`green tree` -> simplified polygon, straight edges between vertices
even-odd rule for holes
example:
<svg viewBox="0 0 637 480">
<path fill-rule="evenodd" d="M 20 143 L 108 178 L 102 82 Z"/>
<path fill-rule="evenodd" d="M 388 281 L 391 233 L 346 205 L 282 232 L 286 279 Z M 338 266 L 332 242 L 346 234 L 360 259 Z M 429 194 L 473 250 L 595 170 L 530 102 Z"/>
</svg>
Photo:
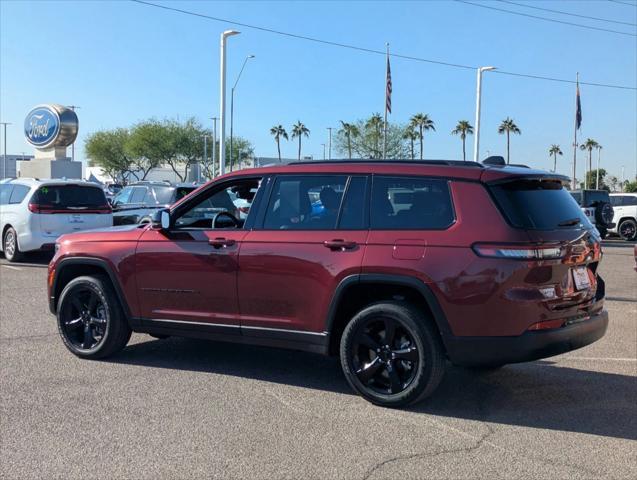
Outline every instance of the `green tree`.
<svg viewBox="0 0 637 480">
<path fill-rule="evenodd" d="M 434 122 L 427 114 L 419 113 L 412 116 L 410 120 L 410 124 L 413 128 L 418 130 L 420 142 L 420 159 L 423 160 L 423 153 L 424 131 L 431 130 L 435 131 L 435 126 Z"/>
<path fill-rule="evenodd" d="M 270 130 L 270 134 L 273 135 L 277 145 L 279 163 L 281 160 L 280 139 L 283 138 L 288 141 L 288 135 L 286 131 L 282 125 L 275 125 Z"/>
<path fill-rule="evenodd" d="M 152 119 L 144 121 L 138 123 L 132 127 L 129 140 L 127 144 L 127 150 L 133 158 L 137 159 L 143 165 L 139 165 L 141 170 L 145 172 L 144 179 L 150 169 L 166 164 L 168 164 L 175 170 L 174 166 L 177 158 L 177 153 L 178 149 L 176 140 L 175 131 L 170 121 L 159 121 Z M 179 173 L 177 176 L 183 181 L 183 176 Z M 149 168 L 143 168 L 144 165 Z"/>
<path fill-rule="evenodd" d="M 409 143 L 409 151 L 411 160 L 415 160 L 414 142 L 419 139 L 419 133 L 414 130 L 413 126 L 409 125 L 405 130 L 403 135 L 403 139 L 407 140 Z"/>
<path fill-rule="evenodd" d="M 370 118 L 349 123 L 353 128 L 348 130 L 357 134 L 346 135 L 343 128 L 338 130 L 335 141 L 335 149 L 344 156 L 349 154 L 351 148 L 352 155 L 360 158 L 369 159 L 380 159 L 382 156 L 381 141 L 384 122 L 380 118 L 380 124 L 378 114 L 374 114 Z M 387 130 L 387 145 L 386 158 L 391 159 L 406 158 L 408 153 L 403 137 L 405 130 L 405 126 L 397 124 L 389 124 Z"/>
<path fill-rule="evenodd" d="M 581 184 L 582 188 L 586 189 L 590 188 L 594 188 L 596 184 L 597 170 L 590 170 L 586 172 L 585 183 Z M 604 190 L 611 191 L 611 187 L 607 184 L 606 177 L 607 173 L 605 169 L 601 168 L 600 167 L 599 172 L 600 181 L 599 186 L 599 190 Z"/>
<path fill-rule="evenodd" d="M 506 134 L 507 142 L 507 164 L 511 163 L 510 162 L 510 133 L 521 135 L 521 131 L 517 125 L 515 124 L 513 119 L 508 117 L 503 121 L 498 128 L 498 134 Z"/>
<path fill-rule="evenodd" d="M 309 137 L 310 131 L 300 120 L 295 124 L 293 126 L 291 132 L 291 139 L 298 138 L 298 160 L 301 161 L 301 145 L 303 136 Z"/>
<path fill-rule="evenodd" d="M 464 120 L 460 120 L 457 124 L 455 128 L 451 132 L 452 135 L 459 135 L 462 141 L 463 161 L 466 161 L 466 139 L 467 135 L 473 134 L 473 127 L 468 121 Z"/>
<path fill-rule="evenodd" d="M 588 151 L 588 166 L 586 180 L 586 184 L 585 188 L 592 188 L 595 182 L 589 182 L 588 174 L 592 169 L 592 151 L 599 146 L 598 142 L 593 139 L 588 138 L 584 143 L 580 145 L 580 150 L 584 151 Z"/>
<path fill-rule="evenodd" d="M 629 193 L 637 193 L 637 180 L 634 181 L 625 183 L 623 191 Z"/>
<path fill-rule="evenodd" d="M 133 169 L 133 162 L 126 150 L 126 145 L 129 139 L 129 133 L 127 129 L 123 128 L 119 128 L 112 130 L 106 130 L 94 132 L 87 137 L 85 144 L 85 151 L 86 155 L 89 159 L 89 165 L 99 167 L 110 177 L 115 180 L 125 183 L 129 181 L 131 176 L 135 176 Z"/>
<path fill-rule="evenodd" d="M 341 120 L 340 122 L 343 127 L 337 132 L 337 136 L 341 135 L 345 137 L 347 144 L 347 148 L 348 158 L 352 160 L 352 138 L 355 138 L 359 136 L 360 132 L 357 126 L 353 124 L 347 123 Z"/>
<path fill-rule="evenodd" d="M 563 155 L 563 153 L 561 150 L 560 146 L 556 144 L 552 144 L 550 148 L 549 149 L 549 154 L 553 156 L 554 160 L 554 163 L 553 172 L 556 172 L 557 159 L 557 155 Z"/>
<path fill-rule="evenodd" d="M 374 113 L 364 124 L 365 131 L 365 135 L 373 141 L 374 149 L 372 156 L 369 157 L 375 159 L 380 159 L 382 156 L 382 150 L 380 146 L 384 125 L 384 121 L 382 116 L 378 113 Z"/>
</svg>

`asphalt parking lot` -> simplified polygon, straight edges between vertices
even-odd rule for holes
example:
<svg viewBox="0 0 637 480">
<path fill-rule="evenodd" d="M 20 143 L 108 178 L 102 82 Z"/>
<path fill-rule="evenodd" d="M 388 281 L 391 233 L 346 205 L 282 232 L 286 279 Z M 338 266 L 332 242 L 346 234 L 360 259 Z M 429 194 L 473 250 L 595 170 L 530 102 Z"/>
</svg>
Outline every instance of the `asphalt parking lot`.
<svg viewBox="0 0 637 480">
<path fill-rule="evenodd" d="M 107 361 L 81 361 L 64 349 L 46 303 L 46 257 L 32 257 L 32 263 L 11 265 L 0 259 L 0 478 L 134 478 L 138 479 L 199 478 L 338 478 L 369 479 L 392 478 L 637 478 L 637 274 L 633 269 L 632 245 L 617 241 L 606 242 L 601 272 L 607 283 L 607 305 L 611 322 L 606 337 L 589 347 L 542 361 L 508 366 L 496 372 L 482 375 L 451 366 L 440 388 L 432 399 L 409 410 L 389 410 L 373 406 L 351 392 L 343 377 L 337 360 L 305 353 L 174 338 L 159 340 L 137 333 L 123 353 Z"/>
</svg>

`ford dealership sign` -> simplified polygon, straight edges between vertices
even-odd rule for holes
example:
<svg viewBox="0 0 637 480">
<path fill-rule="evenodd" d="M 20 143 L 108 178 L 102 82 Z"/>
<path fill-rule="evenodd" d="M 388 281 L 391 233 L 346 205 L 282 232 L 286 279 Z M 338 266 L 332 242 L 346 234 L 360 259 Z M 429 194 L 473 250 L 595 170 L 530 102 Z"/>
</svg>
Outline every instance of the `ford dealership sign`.
<svg viewBox="0 0 637 480">
<path fill-rule="evenodd" d="M 68 146 L 74 142 L 76 138 L 78 130 L 78 118 L 74 111 L 63 106 L 55 104 L 48 105 L 40 105 L 31 110 L 26 117 L 24 127 L 25 136 L 28 142 L 37 148 L 43 150 L 55 147 L 64 147 Z"/>
</svg>

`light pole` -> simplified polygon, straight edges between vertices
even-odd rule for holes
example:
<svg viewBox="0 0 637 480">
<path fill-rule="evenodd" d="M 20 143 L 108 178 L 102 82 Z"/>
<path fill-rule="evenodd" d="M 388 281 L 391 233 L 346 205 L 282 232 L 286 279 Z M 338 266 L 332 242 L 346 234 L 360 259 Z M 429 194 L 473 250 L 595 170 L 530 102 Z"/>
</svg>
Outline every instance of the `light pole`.
<svg viewBox="0 0 637 480">
<path fill-rule="evenodd" d="M 480 125 L 481 101 L 481 92 L 482 74 L 484 71 L 488 71 L 495 70 L 497 67 L 489 66 L 478 68 L 477 73 L 476 105 L 475 122 L 474 147 L 474 162 L 479 162 L 479 147 Z"/>
<path fill-rule="evenodd" d="M 226 43 L 228 37 L 239 34 L 240 32 L 233 30 L 228 30 L 221 33 L 220 50 L 220 146 L 219 151 L 220 159 L 220 173 L 222 176 L 225 172 L 225 119 L 226 97 Z"/>
<path fill-rule="evenodd" d="M 598 153 L 597 165 L 596 176 L 596 190 L 599 190 L 600 169 L 601 153 L 601 151 L 603 147 L 601 145 L 597 145 Z"/>
<path fill-rule="evenodd" d="M 7 178 L 6 174 L 7 166 L 7 152 L 6 154 L 7 148 L 7 125 L 12 125 L 11 123 L 5 122 L 0 122 L 0 125 L 3 125 L 4 129 L 4 144 L 3 165 L 3 177 L 1 178 Z"/>
<path fill-rule="evenodd" d="M 211 173 L 213 179 L 215 177 L 215 173 L 216 165 L 215 167 L 216 159 L 216 149 L 217 127 L 217 117 L 210 117 L 211 120 L 213 120 L 213 134 L 212 141 L 213 139 L 212 148 L 212 164 Z"/>
<path fill-rule="evenodd" d="M 235 82 L 231 90 L 231 94 L 230 131 L 230 171 L 232 171 L 234 162 L 233 147 L 233 108 L 234 92 L 236 88 L 242 73 L 248 60 L 255 57 L 255 55 L 248 55 L 245 59 Z"/>
<path fill-rule="evenodd" d="M 207 144 L 207 139 L 210 137 L 207 135 L 203 135 L 204 145 L 204 163 L 203 163 L 205 171 L 209 171 L 208 167 Z M 199 177 L 199 173 L 198 171 L 198 175 Z"/>
<path fill-rule="evenodd" d="M 323 160 L 326 160 L 326 144 L 324 143 L 321 144 L 323 148 Z"/>
<path fill-rule="evenodd" d="M 332 161 L 331 160 L 332 146 L 332 131 L 333 127 L 327 127 L 327 129 L 329 132 L 329 143 L 328 154 L 329 152 L 328 160 Z"/>
</svg>

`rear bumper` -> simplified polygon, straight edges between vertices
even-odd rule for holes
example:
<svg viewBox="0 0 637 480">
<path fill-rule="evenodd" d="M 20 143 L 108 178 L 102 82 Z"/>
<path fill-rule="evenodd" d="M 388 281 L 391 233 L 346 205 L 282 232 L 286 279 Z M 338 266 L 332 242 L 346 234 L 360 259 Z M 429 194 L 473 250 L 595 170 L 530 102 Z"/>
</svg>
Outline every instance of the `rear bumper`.
<svg viewBox="0 0 637 480">
<path fill-rule="evenodd" d="M 455 365 L 470 366 L 479 366 L 498 365 L 531 361 L 556 355 L 577 349 L 593 343 L 603 337 L 606 331 L 608 323 L 608 312 L 603 310 L 587 320 L 554 330 L 528 332 L 516 337 L 461 337 L 451 336 L 443 338 L 449 358 Z"/>
</svg>

